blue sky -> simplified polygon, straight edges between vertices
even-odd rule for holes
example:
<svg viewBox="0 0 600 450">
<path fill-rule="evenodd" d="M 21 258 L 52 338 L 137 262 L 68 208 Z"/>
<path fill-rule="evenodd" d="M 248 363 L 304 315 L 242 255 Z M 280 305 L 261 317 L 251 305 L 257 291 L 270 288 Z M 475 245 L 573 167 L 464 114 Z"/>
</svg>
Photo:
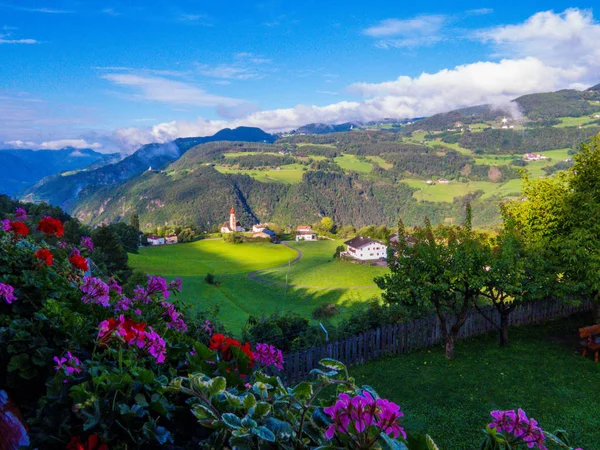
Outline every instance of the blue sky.
<svg viewBox="0 0 600 450">
<path fill-rule="evenodd" d="M 68 144 L 110 150 L 130 151 L 141 143 L 167 140 L 181 136 L 212 134 L 223 126 L 252 125 L 273 131 L 288 129 L 313 121 L 336 122 L 381 118 L 419 116 L 484 102 L 501 103 L 522 94 L 568 87 L 582 88 L 600 82 L 600 27 L 593 15 L 593 2 L 534 1 L 508 2 L 446 2 L 310 1 L 296 2 L 114 1 L 0 1 L 0 140 L 3 146 L 53 149 Z"/>
</svg>

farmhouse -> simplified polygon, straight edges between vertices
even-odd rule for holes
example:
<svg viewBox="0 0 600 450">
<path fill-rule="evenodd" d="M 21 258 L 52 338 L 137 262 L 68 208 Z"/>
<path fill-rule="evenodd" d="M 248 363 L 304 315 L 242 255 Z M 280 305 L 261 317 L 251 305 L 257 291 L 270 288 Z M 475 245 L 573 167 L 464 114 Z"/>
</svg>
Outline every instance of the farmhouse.
<svg viewBox="0 0 600 450">
<path fill-rule="evenodd" d="M 245 232 L 246 230 L 242 227 L 240 223 L 236 218 L 235 209 L 232 207 L 230 211 L 230 217 L 229 222 L 224 222 L 220 229 L 221 233 Z"/>
<path fill-rule="evenodd" d="M 548 159 L 548 157 L 540 154 L 526 153 L 523 159 L 526 161 L 536 161 Z"/>
<path fill-rule="evenodd" d="M 296 236 L 296 241 L 316 241 L 317 239 L 317 235 L 313 231 L 311 226 L 299 226 L 297 227 Z"/>
<path fill-rule="evenodd" d="M 165 238 L 157 235 L 149 235 L 147 238 L 148 244 L 151 245 L 155 246 L 160 245 L 164 245 L 165 243 Z"/>
<path fill-rule="evenodd" d="M 343 243 L 347 246 L 347 255 L 359 260 L 372 260 L 387 257 L 387 246 L 380 242 L 368 237 L 358 236 Z"/>
<path fill-rule="evenodd" d="M 170 234 L 165 236 L 165 244 L 177 244 L 178 242 L 178 238 L 176 234 Z"/>
<path fill-rule="evenodd" d="M 268 228 L 268 224 L 264 223 L 261 223 L 253 225 L 252 230 L 254 233 L 258 233 L 263 231 Z"/>
<path fill-rule="evenodd" d="M 442 178 L 441 178 L 436 181 L 440 184 L 449 184 L 450 182 L 449 180 Z"/>
<path fill-rule="evenodd" d="M 252 237 L 255 238 L 262 238 L 274 240 L 276 237 L 276 233 L 271 230 L 267 229 L 264 229 L 264 230 L 257 232 L 254 233 Z"/>
</svg>

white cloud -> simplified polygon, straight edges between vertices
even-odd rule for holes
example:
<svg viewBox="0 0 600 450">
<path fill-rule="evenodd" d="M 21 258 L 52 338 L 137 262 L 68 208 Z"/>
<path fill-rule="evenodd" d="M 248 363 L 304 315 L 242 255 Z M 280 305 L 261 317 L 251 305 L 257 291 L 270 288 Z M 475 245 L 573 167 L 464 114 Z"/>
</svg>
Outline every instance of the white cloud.
<svg viewBox="0 0 600 450">
<path fill-rule="evenodd" d="M 101 144 L 96 142 L 92 143 L 89 143 L 83 139 L 63 139 L 59 140 L 47 141 L 39 143 L 31 141 L 25 141 L 17 140 L 4 142 L 4 144 L 12 148 L 21 149 L 48 150 L 57 150 L 69 147 L 77 149 L 94 149 L 96 150 L 102 148 Z M 73 156 L 79 156 L 82 154 L 73 154 Z"/>
<path fill-rule="evenodd" d="M 378 24 L 363 30 L 363 34 L 375 38 L 381 38 L 376 42 L 376 46 L 387 49 L 390 48 L 409 48 L 427 45 L 432 45 L 442 40 L 441 31 L 442 27 L 447 23 L 448 17 L 441 15 L 421 15 L 410 19 L 387 19 L 382 21 Z"/>
<path fill-rule="evenodd" d="M 491 14 L 495 11 L 491 8 L 477 8 L 479 9 L 474 9 L 468 10 L 464 13 L 468 16 L 478 16 Z"/>
<path fill-rule="evenodd" d="M 135 92 L 131 97 L 138 100 L 153 101 L 171 105 L 204 107 L 225 106 L 233 107 L 246 103 L 242 100 L 233 98 L 214 95 L 192 84 L 180 81 L 172 80 L 162 77 L 144 76 L 127 73 L 115 73 L 104 75 L 101 77 L 117 85 L 133 89 Z"/>
<path fill-rule="evenodd" d="M 244 52 L 235 54 L 232 63 L 227 63 L 215 65 L 201 64 L 196 64 L 197 72 L 202 75 L 214 78 L 218 78 L 228 80 L 235 79 L 240 80 L 259 79 L 263 78 L 269 73 L 275 70 L 271 65 L 273 60 L 252 53 Z"/>
<path fill-rule="evenodd" d="M 44 7 L 27 7 L 16 5 L 0 3 L 0 8 L 4 8 L 19 11 L 36 13 L 55 14 L 64 14 L 73 13 L 73 11 L 50 8 Z"/>
<path fill-rule="evenodd" d="M 0 33 L 0 44 L 36 44 L 40 42 L 34 39 L 16 39 L 12 37 L 13 32 L 7 31 L 13 28 L 7 27 L 3 27 L 3 30 L 7 32 L 3 33 Z"/>
</svg>

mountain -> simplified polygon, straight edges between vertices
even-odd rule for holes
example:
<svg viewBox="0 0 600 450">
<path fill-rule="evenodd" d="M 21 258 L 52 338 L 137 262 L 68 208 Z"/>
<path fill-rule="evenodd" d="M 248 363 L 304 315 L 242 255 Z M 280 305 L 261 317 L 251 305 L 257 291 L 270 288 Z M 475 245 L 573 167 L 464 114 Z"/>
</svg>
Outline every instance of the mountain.
<svg viewBox="0 0 600 450">
<path fill-rule="evenodd" d="M 350 131 L 362 125 L 359 123 L 349 122 L 335 125 L 322 123 L 314 123 L 305 125 L 295 130 L 295 134 L 325 134 L 337 132 Z"/>
<path fill-rule="evenodd" d="M 0 193 L 12 196 L 16 195 L 45 177 L 67 171 L 79 170 L 94 165 L 103 165 L 114 161 L 118 158 L 118 154 L 103 154 L 90 149 L 77 149 L 69 147 L 58 150 L 52 150 L 8 149 L 0 150 Z"/>
<path fill-rule="evenodd" d="M 530 120 L 546 119 L 554 119 L 560 117 L 579 117 L 597 112 L 599 107 L 588 102 L 596 97 L 590 93 L 596 93 L 595 88 L 590 88 L 590 90 L 582 91 L 572 89 L 568 90 L 562 90 L 555 92 L 533 94 L 522 96 L 513 101 L 519 106 L 522 113 Z"/>
<path fill-rule="evenodd" d="M 179 138 L 171 142 L 147 144 L 143 146 L 131 155 L 116 163 L 93 170 L 71 174 L 67 176 L 52 176 L 41 180 L 24 193 L 23 199 L 31 201 L 43 201 L 69 209 L 71 204 L 82 190 L 91 186 L 109 186 L 122 183 L 141 174 L 149 169 L 159 170 L 176 160 L 192 147 L 208 142 L 227 141 L 273 142 L 276 138 L 258 128 L 246 127 L 239 127 L 233 130 L 228 128 L 221 130 L 212 136 L 202 137 Z"/>
</svg>

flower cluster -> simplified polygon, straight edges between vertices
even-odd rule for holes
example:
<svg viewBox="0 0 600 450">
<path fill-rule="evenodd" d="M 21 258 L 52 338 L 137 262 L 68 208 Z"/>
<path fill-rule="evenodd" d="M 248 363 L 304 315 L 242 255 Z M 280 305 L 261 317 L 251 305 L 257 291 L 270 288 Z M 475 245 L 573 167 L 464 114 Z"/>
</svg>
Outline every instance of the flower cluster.
<svg viewBox="0 0 600 450">
<path fill-rule="evenodd" d="M 61 221 L 51 217 L 47 216 L 40 220 L 38 224 L 37 229 L 45 234 L 50 237 L 54 236 L 59 238 L 64 235 L 64 227 Z"/>
<path fill-rule="evenodd" d="M 365 444 L 373 433 L 371 428 L 376 427 L 378 432 L 374 434 L 378 436 L 382 432 L 395 438 L 401 436 L 406 439 L 406 435 L 399 423 L 400 418 L 404 415 L 397 404 L 385 399 L 374 399 L 368 392 L 364 391 L 359 395 L 352 397 L 344 393 L 340 394 L 335 404 L 324 409 L 324 412 L 330 416 L 333 422 L 327 429 L 325 434 L 328 439 L 332 439 L 336 432 L 350 436 L 361 444 Z"/>
<path fill-rule="evenodd" d="M 165 300 L 167 300 L 170 294 L 170 292 L 165 279 L 159 276 L 148 276 L 148 285 L 146 291 L 147 295 L 149 296 L 157 293 L 161 293 Z"/>
<path fill-rule="evenodd" d="M 171 328 L 183 332 L 187 331 L 187 326 L 181 313 L 177 312 L 174 305 L 165 301 L 160 304 L 163 309 L 162 317 L 164 317 L 167 323 L 167 328 Z"/>
<path fill-rule="evenodd" d="M 26 211 L 22 208 L 18 207 L 15 211 L 15 219 L 20 221 L 27 220 L 27 215 Z"/>
<path fill-rule="evenodd" d="M 98 434 L 93 434 L 89 436 L 88 440 L 83 443 L 81 441 L 81 437 L 77 436 L 72 437 L 69 443 L 66 448 L 66 450 L 108 450 L 108 446 L 104 443 L 100 443 Z"/>
<path fill-rule="evenodd" d="M 81 364 L 78 358 L 72 355 L 70 351 L 66 351 L 66 357 L 60 357 L 56 356 L 52 359 L 58 364 L 55 366 L 55 370 L 58 371 L 63 370 L 66 375 L 70 376 L 76 373 L 81 373 Z"/>
<path fill-rule="evenodd" d="M 80 243 L 82 247 L 86 248 L 90 253 L 93 252 L 94 246 L 94 245 L 91 238 L 87 236 L 83 236 Z"/>
<path fill-rule="evenodd" d="M 166 355 L 166 343 L 150 326 L 146 332 L 146 322 L 135 322 L 130 318 L 126 318 L 123 314 L 116 318 L 110 318 L 101 322 L 98 326 L 98 340 L 100 344 L 106 345 L 113 337 L 129 345 L 134 345 L 141 349 L 145 349 L 155 358 L 158 363 L 164 362 Z"/>
<path fill-rule="evenodd" d="M 521 408 L 517 411 L 513 410 L 497 410 L 490 413 L 494 420 L 489 425 L 490 428 L 494 428 L 498 431 L 512 436 L 516 442 L 520 441 L 524 443 L 530 448 L 538 447 L 541 450 L 546 450 L 545 441 L 545 436 L 543 430 L 538 426 L 538 422 L 532 418 L 528 418 L 526 414 Z"/>
<path fill-rule="evenodd" d="M 2 229 L 6 232 L 12 232 L 16 238 L 20 236 L 21 237 L 26 237 L 29 233 L 29 229 L 24 222 L 16 221 L 11 221 L 7 219 L 2 220 Z"/>
<path fill-rule="evenodd" d="M 46 249 L 38 249 L 34 254 L 34 256 L 38 259 L 44 264 L 48 266 L 52 266 L 53 262 L 53 255 L 50 250 Z"/>
<path fill-rule="evenodd" d="M 109 286 L 100 279 L 87 276 L 83 278 L 83 283 L 79 289 L 85 294 L 82 298 L 83 303 L 89 303 L 98 304 L 104 307 L 109 307 L 110 296 L 109 295 Z"/>
<path fill-rule="evenodd" d="M 256 345 L 254 356 L 255 360 L 261 364 L 266 367 L 271 365 L 279 369 L 279 370 L 283 370 L 283 355 L 281 350 L 269 344 L 260 343 Z"/>
<path fill-rule="evenodd" d="M 17 299 L 14 295 L 14 287 L 10 285 L 4 283 L 0 283 L 0 298 L 4 299 L 6 303 L 10 304 Z"/>
<path fill-rule="evenodd" d="M 222 334 L 214 334 L 211 338 L 209 346 L 209 350 L 214 350 L 218 352 L 221 359 L 225 361 L 232 361 L 235 356 L 232 350 L 233 346 L 239 349 L 248 357 L 250 366 L 251 368 L 254 363 L 254 354 L 252 351 L 248 342 L 242 345 L 238 340 L 228 337 L 226 337 Z"/>
<path fill-rule="evenodd" d="M 201 328 L 209 337 L 213 335 L 214 330 L 214 326 L 212 324 L 209 320 L 205 320 L 205 321 Z"/>
<path fill-rule="evenodd" d="M 171 290 L 175 290 L 181 292 L 182 288 L 182 283 L 181 278 L 178 277 L 170 282 L 169 285 L 169 289 Z"/>
<path fill-rule="evenodd" d="M 122 295 L 122 288 L 115 279 L 111 277 L 109 280 L 108 284 L 110 291 L 117 293 L 118 295 Z"/>
<path fill-rule="evenodd" d="M 73 268 L 78 269 L 86 273 L 89 269 L 89 267 L 87 259 L 79 254 L 73 254 L 68 258 Z"/>
</svg>

